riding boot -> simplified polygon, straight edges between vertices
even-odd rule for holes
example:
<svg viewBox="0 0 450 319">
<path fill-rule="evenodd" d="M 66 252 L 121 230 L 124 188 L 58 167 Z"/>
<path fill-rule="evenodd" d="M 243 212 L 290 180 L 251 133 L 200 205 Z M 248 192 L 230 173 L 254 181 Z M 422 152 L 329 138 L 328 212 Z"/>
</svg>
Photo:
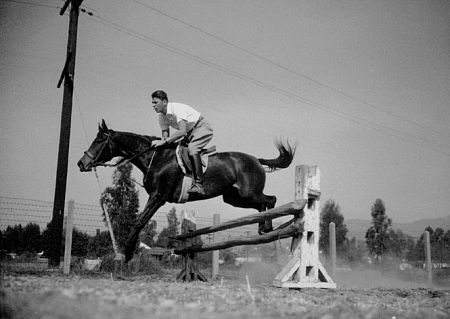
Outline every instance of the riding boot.
<svg viewBox="0 0 450 319">
<path fill-rule="evenodd" d="M 191 160 L 193 176 L 193 181 L 192 186 L 188 193 L 192 194 L 205 195 L 205 191 L 203 187 L 203 175 L 202 164 L 200 154 L 197 153 L 189 156 L 190 160 Z"/>
</svg>

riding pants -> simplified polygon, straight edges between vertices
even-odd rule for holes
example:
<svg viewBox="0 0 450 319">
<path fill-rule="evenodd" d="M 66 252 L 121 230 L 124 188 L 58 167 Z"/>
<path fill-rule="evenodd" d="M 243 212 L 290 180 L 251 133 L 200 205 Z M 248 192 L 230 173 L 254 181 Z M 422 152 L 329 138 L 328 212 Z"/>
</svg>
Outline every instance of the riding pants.
<svg viewBox="0 0 450 319">
<path fill-rule="evenodd" d="M 206 120 L 201 117 L 194 127 L 188 134 L 188 138 L 189 142 L 188 147 L 188 151 L 189 155 L 198 154 L 201 150 L 203 148 L 209 143 L 213 136 L 213 130 L 210 124 Z"/>
</svg>

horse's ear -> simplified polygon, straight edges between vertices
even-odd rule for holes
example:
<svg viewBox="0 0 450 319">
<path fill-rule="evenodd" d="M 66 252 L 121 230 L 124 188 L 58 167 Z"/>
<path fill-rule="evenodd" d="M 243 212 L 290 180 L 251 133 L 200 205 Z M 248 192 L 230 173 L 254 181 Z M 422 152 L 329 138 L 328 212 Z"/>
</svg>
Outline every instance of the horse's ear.
<svg viewBox="0 0 450 319">
<path fill-rule="evenodd" d="M 102 119 L 101 128 L 101 130 L 105 132 L 109 130 L 108 129 L 104 119 Z"/>
</svg>

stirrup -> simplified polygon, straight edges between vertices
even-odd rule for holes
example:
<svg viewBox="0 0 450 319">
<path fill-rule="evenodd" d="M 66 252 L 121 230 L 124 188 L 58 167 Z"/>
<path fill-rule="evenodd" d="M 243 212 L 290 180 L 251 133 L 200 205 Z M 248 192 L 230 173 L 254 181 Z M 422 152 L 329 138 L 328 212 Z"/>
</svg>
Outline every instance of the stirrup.
<svg viewBox="0 0 450 319">
<path fill-rule="evenodd" d="M 188 191 L 189 194 L 194 194 L 205 195 L 205 191 L 202 185 L 198 183 L 194 183 L 190 189 Z"/>
</svg>

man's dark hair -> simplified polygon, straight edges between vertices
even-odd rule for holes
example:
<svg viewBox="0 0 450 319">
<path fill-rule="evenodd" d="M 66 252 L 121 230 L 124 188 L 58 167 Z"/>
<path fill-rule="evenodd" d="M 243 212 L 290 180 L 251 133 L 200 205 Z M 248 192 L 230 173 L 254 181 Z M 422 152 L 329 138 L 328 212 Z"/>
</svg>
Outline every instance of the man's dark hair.
<svg viewBox="0 0 450 319">
<path fill-rule="evenodd" d="M 152 98 L 160 98 L 158 99 L 168 101 L 168 97 L 166 93 L 167 92 L 165 92 L 161 90 L 158 90 L 154 92 L 151 95 Z"/>
</svg>

